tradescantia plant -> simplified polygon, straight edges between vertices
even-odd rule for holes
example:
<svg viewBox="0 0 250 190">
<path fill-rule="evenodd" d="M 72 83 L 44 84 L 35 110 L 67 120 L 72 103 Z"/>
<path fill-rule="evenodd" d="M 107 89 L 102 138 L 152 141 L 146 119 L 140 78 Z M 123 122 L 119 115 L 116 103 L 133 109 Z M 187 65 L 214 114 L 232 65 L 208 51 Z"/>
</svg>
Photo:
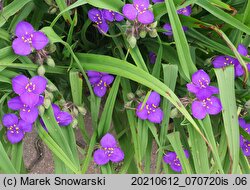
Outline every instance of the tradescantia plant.
<svg viewBox="0 0 250 190">
<path fill-rule="evenodd" d="M 75 1 L 55 0 L 16 0 L 4 2 L 0 14 L 0 115 L 1 121 L 0 136 L 0 173 L 29 173 L 23 159 L 26 152 L 23 148 L 24 139 L 32 130 L 53 154 L 54 173 L 87 173 L 91 164 L 98 168 L 101 173 L 158 173 L 170 174 L 177 173 L 200 174 L 250 174 L 248 157 L 250 153 L 249 68 L 250 60 L 248 50 L 250 43 L 250 2 L 242 0 L 237 1 L 203 0 L 184 1 L 180 0 L 81 0 Z M 80 146 L 77 140 L 79 136 L 86 146 Z M 91 116 L 91 125 L 87 120 L 86 113 Z"/>
</svg>

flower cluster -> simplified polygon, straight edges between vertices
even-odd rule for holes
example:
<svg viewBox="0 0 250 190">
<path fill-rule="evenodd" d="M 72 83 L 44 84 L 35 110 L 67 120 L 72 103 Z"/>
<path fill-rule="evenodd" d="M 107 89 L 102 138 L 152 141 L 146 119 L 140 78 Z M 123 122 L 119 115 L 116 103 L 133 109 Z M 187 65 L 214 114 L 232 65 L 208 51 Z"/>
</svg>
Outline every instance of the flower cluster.
<svg viewBox="0 0 250 190">
<path fill-rule="evenodd" d="M 149 24 L 153 23 L 154 19 L 154 15 L 152 11 L 149 10 L 149 6 L 150 6 L 149 0 L 133 0 L 133 4 L 125 4 L 122 11 L 126 18 L 132 21 L 138 22 L 142 24 Z"/>
<path fill-rule="evenodd" d="M 113 81 L 114 80 L 114 76 L 108 74 L 108 73 L 92 71 L 88 71 L 87 73 L 90 82 L 93 87 L 94 93 L 99 97 L 103 97 L 106 93 L 108 87 Z"/>
<path fill-rule="evenodd" d="M 193 74 L 192 77 L 192 82 L 186 85 L 189 92 L 194 93 L 196 97 L 196 100 L 194 100 L 191 107 L 193 116 L 198 119 L 202 119 L 206 117 L 207 114 L 215 115 L 222 111 L 222 106 L 220 100 L 216 97 L 212 95 L 214 94 L 218 94 L 219 92 L 218 88 L 217 88 L 213 86 L 209 86 L 210 82 L 210 78 L 208 74 L 203 70 L 199 70 Z"/>
<path fill-rule="evenodd" d="M 108 133 L 104 136 L 103 136 L 100 142 L 101 147 L 97 150 L 95 151 L 93 156 L 94 158 L 94 162 L 99 165 L 104 165 L 108 163 L 110 161 L 115 163 L 120 162 L 124 159 L 124 154 L 122 150 L 118 147 L 117 148 L 117 143 L 115 139 L 111 134 Z"/>
<path fill-rule="evenodd" d="M 245 156 L 250 156 L 250 141 L 249 141 L 245 139 L 244 139 L 242 135 L 240 135 L 240 146 Z M 244 119 L 240 118 L 239 119 L 239 123 L 240 127 L 244 129 L 249 135 L 250 133 L 250 124 L 246 123 Z"/>
<path fill-rule="evenodd" d="M 168 152 L 165 156 L 164 154 L 163 161 L 166 163 L 170 165 L 171 169 L 177 172 L 181 172 L 182 170 L 182 166 L 179 159 L 178 158 L 176 153 L 174 152 Z M 189 154 L 187 150 L 184 150 L 184 151 L 186 158 L 189 158 Z"/>
<path fill-rule="evenodd" d="M 229 65 L 234 65 L 235 75 L 235 77 L 239 77 L 243 75 L 244 74 L 244 70 L 242 66 L 238 60 L 238 59 L 232 57 L 227 55 L 219 55 L 221 56 L 216 56 L 212 61 L 214 68 L 223 68 Z M 238 47 L 238 52 L 242 55 L 246 57 L 249 57 L 247 48 L 242 44 L 239 44 Z M 249 63 L 247 64 L 248 70 L 249 72 L 250 70 L 250 65 Z"/>
<path fill-rule="evenodd" d="M 35 76 L 30 79 L 23 75 L 18 75 L 12 79 L 12 86 L 15 93 L 19 95 L 19 96 L 13 98 L 8 101 L 8 107 L 13 110 L 18 110 L 20 115 L 20 121 L 15 114 L 5 114 L 3 117 L 3 122 L 4 126 L 8 129 L 7 133 L 7 137 L 10 142 L 14 144 L 20 142 L 24 136 L 24 132 L 30 132 L 32 129 L 32 125 L 37 118 L 39 113 L 38 106 L 43 104 L 44 98 L 42 95 L 46 88 L 47 80 L 40 76 Z"/>
<path fill-rule="evenodd" d="M 100 33 L 107 33 L 109 29 L 109 27 L 108 22 L 112 22 L 115 21 L 119 22 L 125 19 L 124 18 L 120 13 L 118 13 L 110 10 L 102 9 L 98 9 L 94 8 L 88 11 L 88 16 L 91 21 L 95 23 Z"/>
<path fill-rule="evenodd" d="M 161 99 L 159 94 L 153 91 L 148 98 L 147 102 L 146 103 L 142 109 L 142 104 L 144 103 L 139 103 L 136 110 L 136 114 L 140 119 L 144 120 L 148 120 L 153 123 L 161 123 L 161 122 L 163 118 L 163 112 L 159 106 L 160 105 L 160 101 Z"/>
<path fill-rule="evenodd" d="M 15 29 L 15 35 L 17 38 L 13 41 L 12 46 L 13 49 L 15 53 L 16 54 L 24 56 L 28 55 L 34 50 L 32 49 L 39 50 L 40 50 L 44 48 L 49 42 L 48 38 L 46 36 L 43 32 L 39 31 L 35 31 L 33 27 L 30 23 L 23 21 L 22 21 L 18 23 Z"/>
<path fill-rule="evenodd" d="M 190 5 L 189 6 L 182 8 L 178 10 L 177 9 L 177 13 L 182 15 L 189 16 L 191 15 L 192 11 L 192 9 Z M 172 36 L 173 34 L 171 25 L 168 23 L 166 23 L 163 27 L 164 30 L 166 30 L 166 32 L 162 33 L 168 36 Z M 188 29 L 188 27 L 184 26 L 182 27 L 183 31 L 187 31 Z M 159 2 L 158 0 L 157 2 Z"/>
</svg>

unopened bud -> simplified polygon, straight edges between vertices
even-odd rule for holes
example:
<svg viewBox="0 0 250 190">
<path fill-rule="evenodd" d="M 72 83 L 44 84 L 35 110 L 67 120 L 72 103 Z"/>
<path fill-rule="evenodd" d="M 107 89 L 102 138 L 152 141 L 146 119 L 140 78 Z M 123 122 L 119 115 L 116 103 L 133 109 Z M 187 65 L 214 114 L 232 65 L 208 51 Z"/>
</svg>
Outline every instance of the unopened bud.
<svg viewBox="0 0 250 190">
<path fill-rule="evenodd" d="M 56 13 L 58 9 L 55 7 L 53 6 L 49 8 L 48 13 L 51 14 L 55 14 Z"/>
<path fill-rule="evenodd" d="M 48 66 L 55 67 L 55 63 L 53 59 L 52 60 L 51 56 L 48 56 L 46 60 Z"/>
<path fill-rule="evenodd" d="M 40 117 L 41 115 L 42 117 L 45 111 L 45 107 L 41 105 L 41 106 L 38 107 Z"/>
<path fill-rule="evenodd" d="M 134 93 L 131 92 L 127 94 L 128 101 L 129 100 L 133 100 L 135 97 Z"/>
<path fill-rule="evenodd" d="M 155 28 L 157 27 L 157 21 L 153 22 L 151 25 L 150 23 L 150 28 L 154 29 Z"/>
<path fill-rule="evenodd" d="M 143 102 L 146 96 L 144 95 L 140 97 L 139 100 L 141 102 Z"/>
<path fill-rule="evenodd" d="M 133 48 L 136 46 L 137 41 L 135 37 L 131 35 L 132 36 L 128 36 L 127 39 L 128 42 L 132 49 Z"/>
<path fill-rule="evenodd" d="M 39 66 L 37 71 L 38 75 L 43 76 L 44 76 L 45 72 L 45 69 L 43 65 L 41 65 Z"/>
<path fill-rule="evenodd" d="M 144 30 L 140 31 L 139 35 L 141 38 L 145 38 L 147 34 L 148 33 Z"/>
<path fill-rule="evenodd" d="M 54 0 L 44 0 L 47 4 L 51 6 L 52 5 L 54 4 Z"/>
<path fill-rule="evenodd" d="M 79 112 L 77 108 L 75 107 L 73 107 L 73 114 L 76 118 L 78 116 Z"/>
<path fill-rule="evenodd" d="M 181 114 L 177 108 L 173 108 L 170 113 L 170 118 L 172 118 L 172 119 L 181 117 Z"/>
<path fill-rule="evenodd" d="M 135 92 L 138 97 L 140 97 L 144 95 L 145 95 L 145 91 L 141 90 L 138 90 Z"/>
<path fill-rule="evenodd" d="M 55 44 L 49 44 L 46 48 L 46 50 L 50 53 L 54 53 L 56 50 L 57 49 Z"/>
<path fill-rule="evenodd" d="M 150 37 L 154 38 L 157 37 L 158 34 L 156 29 L 154 29 L 149 32 Z"/>
<path fill-rule="evenodd" d="M 126 102 L 124 105 L 125 108 L 130 108 L 131 107 L 132 101 L 128 101 L 130 102 Z"/>
<path fill-rule="evenodd" d="M 51 100 L 49 98 L 45 98 L 44 101 L 44 103 L 43 104 L 46 109 L 48 109 L 49 108 L 51 104 Z"/>
<path fill-rule="evenodd" d="M 46 87 L 47 90 L 51 92 L 57 91 L 57 89 L 55 85 L 51 83 L 52 84 L 48 84 Z"/>
<path fill-rule="evenodd" d="M 249 100 L 244 104 L 246 105 L 244 105 L 246 109 L 250 109 L 250 100 Z"/>
<path fill-rule="evenodd" d="M 73 119 L 72 123 L 71 124 L 72 128 L 76 128 L 78 124 L 78 123 L 77 119 Z"/>
<path fill-rule="evenodd" d="M 77 106 L 77 108 L 80 114 L 84 116 L 85 114 L 86 116 L 87 111 L 84 107 L 80 106 Z"/>
</svg>

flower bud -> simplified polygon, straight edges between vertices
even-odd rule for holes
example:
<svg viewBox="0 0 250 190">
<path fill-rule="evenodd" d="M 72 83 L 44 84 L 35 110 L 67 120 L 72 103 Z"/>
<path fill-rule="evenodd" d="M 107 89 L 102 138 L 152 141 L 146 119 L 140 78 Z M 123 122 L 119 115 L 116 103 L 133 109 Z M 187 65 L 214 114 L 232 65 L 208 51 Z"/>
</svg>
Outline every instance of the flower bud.
<svg viewBox="0 0 250 190">
<path fill-rule="evenodd" d="M 130 102 L 126 102 L 124 105 L 124 108 L 130 108 L 132 103 L 132 101 L 128 101 Z"/>
<path fill-rule="evenodd" d="M 45 69 L 43 65 L 41 65 L 39 66 L 37 71 L 38 75 L 43 76 L 44 76 L 45 72 Z"/>
<path fill-rule="evenodd" d="M 77 108 L 75 107 L 73 107 L 73 114 L 76 118 L 78 116 L 79 112 Z"/>
<path fill-rule="evenodd" d="M 145 38 L 147 34 L 148 33 L 144 30 L 140 31 L 139 35 L 141 38 Z"/>
<path fill-rule="evenodd" d="M 132 49 L 133 48 L 136 46 L 137 41 L 135 37 L 131 35 L 132 36 L 128 36 L 127 39 L 128 42 Z"/>
<path fill-rule="evenodd" d="M 158 34 L 156 29 L 153 29 L 153 30 L 149 32 L 150 37 L 154 38 L 157 37 Z"/>
<path fill-rule="evenodd" d="M 57 49 L 55 44 L 49 44 L 46 48 L 46 50 L 50 53 L 54 53 L 56 50 Z"/>
<path fill-rule="evenodd" d="M 78 124 L 78 123 L 77 119 L 74 118 L 71 124 L 72 128 L 76 128 Z"/>
<path fill-rule="evenodd" d="M 145 91 L 141 90 L 138 90 L 135 92 L 138 97 L 140 97 L 144 95 L 145 95 Z"/>
<path fill-rule="evenodd" d="M 175 118 L 180 118 L 181 116 L 181 114 L 177 108 L 173 108 L 170 113 L 170 118 L 174 119 Z"/>
<path fill-rule="evenodd" d="M 128 101 L 129 100 L 133 100 L 135 97 L 134 93 L 131 92 L 127 94 Z"/>
<path fill-rule="evenodd" d="M 41 106 L 38 107 L 40 117 L 41 115 L 42 117 L 45 111 L 45 107 L 41 105 Z"/>
<path fill-rule="evenodd" d="M 84 116 L 85 114 L 86 116 L 87 111 L 84 107 L 80 106 L 77 106 L 77 108 L 80 114 Z"/>
<path fill-rule="evenodd" d="M 52 5 L 55 3 L 54 0 L 44 0 L 47 4 L 51 6 Z"/>
<path fill-rule="evenodd" d="M 47 85 L 46 88 L 49 92 L 53 92 L 58 90 L 57 89 L 55 85 L 51 83 Z"/>
<path fill-rule="evenodd" d="M 49 8 L 48 13 L 51 14 L 55 14 L 57 11 L 58 10 L 57 7 L 56 7 L 53 6 Z"/>
<path fill-rule="evenodd" d="M 55 67 L 55 63 L 53 59 L 52 60 L 51 56 L 48 56 L 46 60 L 48 66 Z"/>
<path fill-rule="evenodd" d="M 141 102 L 143 102 L 146 96 L 144 95 L 140 97 L 139 100 Z"/>
<path fill-rule="evenodd" d="M 157 21 L 153 22 L 151 25 L 150 23 L 150 28 L 154 29 L 155 28 L 157 27 Z"/>
<path fill-rule="evenodd" d="M 250 109 L 250 100 L 248 100 L 245 104 L 244 106 L 246 109 Z"/>
<path fill-rule="evenodd" d="M 46 109 L 48 109 L 49 108 L 51 104 L 51 100 L 49 98 L 45 98 L 44 101 L 44 103 L 43 104 Z"/>
</svg>

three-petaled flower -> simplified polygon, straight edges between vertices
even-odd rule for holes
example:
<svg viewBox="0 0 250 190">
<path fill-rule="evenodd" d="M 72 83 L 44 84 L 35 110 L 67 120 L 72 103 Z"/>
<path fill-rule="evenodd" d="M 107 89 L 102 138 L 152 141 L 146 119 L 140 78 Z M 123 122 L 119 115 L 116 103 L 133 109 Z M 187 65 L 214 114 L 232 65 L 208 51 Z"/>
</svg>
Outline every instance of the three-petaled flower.
<svg viewBox="0 0 250 190">
<path fill-rule="evenodd" d="M 181 172 L 182 170 L 182 166 L 180 161 L 175 152 L 168 152 L 163 158 L 164 162 L 170 165 L 171 169 L 177 172 Z M 189 154 L 187 150 L 184 150 L 184 151 L 186 158 L 189 158 Z"/>
<path fill-rule="evenodd" d="M 182 8 L 178 10 L 177 11 L 178 14 L 181 14 L 186 16 L 190 16 L 192 12 L 192 9 L 190 5 L 189 6 Z"/>
<path fill-rule="evenodd" d="M 250 141 L 249 141 L 245 139 L 244 139 L 242 135 L 240 135 L 240 146 L 242 150 L 244 155 L 246 156 L 250 156 Z M 250 133 L 250 124 L 246 123 L 244 119 L 240 118 L 239 119 L 239 123 L 240 127 L 244 129 L 249 135 Z"/>
<path fill-rule="evenodd" d="M 23 21 L 21 21 L 16 25 L 15 34 L 18 37 L 13 41 L 12 46 L 13 49 L 16 54 L 25 56 L 30 54 L 32 52 L 33 48 L 37 50 L 41 50 L 42 49 L 47 45 L 49 41 L 45 34 L 44 33 L 39 31 L 35 31 L 33 27 L 30 23 Z"/>
<path fill-rule="evenodd" d="M 52 104 L 53 112 L 54 112 L 54 116 L 59 126 L 65 126 L 69 125 L 72 121 L 73 119 L 71 115 L 67 112 L 63 111 L 61 111 L 58 105 L 54 104 Z"/>
<path fill-rule="evenodd" d="M 107 10 L 105 9 L 103 10 L 102 11 L 103 15 L 104 19 L 105 19 L 110 22 L 116 21 L 119 22 L 125 19 L 124 18 L 120 13 L 115 12 L 111 10 Z"/>
<path fill-rule="evenodd" d="M 15 144 L 19 142 L 24 138 L 24 134 L 27 132 L 31 132 L 32 130 L 32 124 L 26 122 L 22 120 L 19 120 L 17 116 L 14 114 L 5 114 L 2 119 L 3 124 L 7 129 L 7 139 L 13 144 Z"/>
<path fill-rule="evenodd" d="M 164 32 L 162 33 L 168 36 L 172 36 L 173 34 L 172 27 L 169 23 L 165 23 L 167 24 L 164 24 L 163 29 L 167 31 Z M 188 30 L 189 29 L 185 26 L 182 26 L 182 28 L 184 32 Z"/>
<path fill-rule="evenodd" d="M 149 96 L 147 101 L 143 108 L 142 109 L 142 104 L 144 103 L 139 103 L 136 110 L 136 114 L 140 119 L 144 120 L 148 119 L 150 122 L 155 123 L 161 123 L 161 122 L 163 118 L 163 112 L 159 106 L 160 104 L 160 95 L 157 93 L 153 91 Z"/>
<path fill-rule="evenodd" d="M 154 19 L 154 14 L 149 9 L 149 4 L 150 6 L 149 0 L 133 0 L 133 4 L 125 4 L 122 11 L 123 13 L 128 19 L 133 21 L 136 20 L 141 23 L 144 24 L 149 24 L 153 23 Z"/>
<path fill-rule="evenodd" d="M 111 134 L 108 133 L 104 136 L 103 136 L 100 142 L 101 148 L 95 151 L 93 156 L 94 158 L 94 162 L 99 165 L 104 165 L 111 161 L 115 163 L 122 161 L 124 158 L 124 154 L 122 150 L 118 147 L 117 148 L 117 143 L 115 139 Z"/>
<path fill-rule="evenodd" d="M 92 71 L 88 71 L 87 74 L 89 78 L 89 80 L 91 84 L 94 88 L 93 89 L 95 94 L 99 97 L 103 97 L 105 94 L 107 90 L 107 87 L 113 82 L 114 78 L 114 76 L 108 74 L 108 73 Z"/>
<path fill-rule="evenodd" d="M 12 85 L 13 89 L 16 94 L 20 95 L 20 98 L 23 103 L 31 108 L 38 104 L 39 100 L 39 96 L 44 92 L 46 88 L 47 80 L 43 77 L 39 76 L 35 76 L 33 77 L 29 80 L 26 76 L 22 75 L 18 75 L 12 79 Z"/>
<path fill-rule="evenodd" d="M 91 21 L 96 23 L 98 29 L 100 33 L 107 33 L 109 28 L 109 27 L 105 19 L 104 19 L 102 11 L 98 9 L 94 8 L 88 11 L 88 16 Z"/>
<path fill-rule="evenodd" d="M 44 97 L 40 95 L 39 97 L 39 101 L 38 102 L 34 107 L 30 107 L 22 102 L 19 96 L 13 98 L 8 101 L 8 107 L 13 110 L 20 110 L 20 115 L 21 119 L 28 123 L 34 123 L 38 116 L 39 112 L 37 106 L 38 106 L 42 105 L 44 101 Z"/>
</svg>

